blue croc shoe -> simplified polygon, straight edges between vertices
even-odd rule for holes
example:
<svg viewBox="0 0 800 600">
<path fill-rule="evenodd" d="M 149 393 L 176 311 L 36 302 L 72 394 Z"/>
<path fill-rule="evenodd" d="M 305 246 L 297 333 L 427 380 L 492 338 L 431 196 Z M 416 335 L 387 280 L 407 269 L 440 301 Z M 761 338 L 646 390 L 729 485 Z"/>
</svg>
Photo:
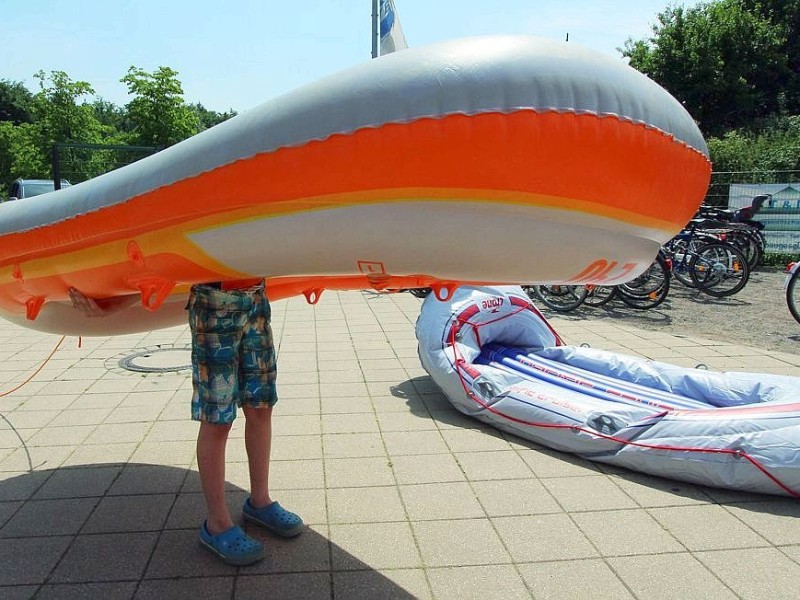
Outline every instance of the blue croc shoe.
<svg viewBox="0 0 800 600">
<path fill-rule="evenodd" d="M 286 510 L 276 501 L 262 508 L 257 508 L 253 507 L 249 498 L 245 501 L 243 508 L 243 515 L 246 520 L 256 524 L 281 537 L 293 537 L 301 533 L 304 527 L 303 520 L 296 514 Z"/>
<path fill-rule="evenodd" d="M 215 554 L 222 560 L 228 564 L 238 566 L 250 565 L 263 559 L 265 555 L 265 549 L 263 544 L 247 535 L 238 525 L 217 534 L 212 534 L 209 530 L 205 521 L 200 529 L 200 544 Z"/>
</svg>

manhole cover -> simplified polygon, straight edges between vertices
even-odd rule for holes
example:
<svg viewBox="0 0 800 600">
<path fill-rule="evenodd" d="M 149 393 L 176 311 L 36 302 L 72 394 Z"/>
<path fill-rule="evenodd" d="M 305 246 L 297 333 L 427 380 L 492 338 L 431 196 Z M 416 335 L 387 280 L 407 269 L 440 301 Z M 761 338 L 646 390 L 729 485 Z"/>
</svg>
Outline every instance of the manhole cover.
<svg viewBox="0 0 800 600">
<path fill-rule="evenodd" d="M 158 347 L 156 348 L 139 351 L 121 358 L 117 364 L 124 369 L 137 372 L 170 372 L 191 369 L 191 347 Z"/>
</svg>

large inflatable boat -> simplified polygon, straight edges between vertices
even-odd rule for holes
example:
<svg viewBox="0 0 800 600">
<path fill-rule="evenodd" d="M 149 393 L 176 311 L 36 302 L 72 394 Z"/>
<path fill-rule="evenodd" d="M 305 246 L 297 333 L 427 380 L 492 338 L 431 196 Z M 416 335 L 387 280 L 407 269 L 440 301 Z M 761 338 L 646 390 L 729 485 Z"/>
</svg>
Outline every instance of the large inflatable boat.
<svg viewBox="0 0 800 600">
<path fill-rule="evenodd" d="M 432 285 L 444 298 L 460 283 L 623 282 L 648 268 L 659 247 L 688 221 L 705 195 L 710 174 L 706 145 L 692 118 L 670 94 L 623 62 L 569 44 L 528 37 L 501 36 L 463 39 L 386 55 L 275 99 L 148 158 L 92 180 L 50 194 L 0 205 L 0 316 L 30 328 L 61 333 L 100 335 L 138 331 L 183 323 L 187 285 L 267 275 L 271 299 L 300 294 L 315 302 L 323 289 L 391 289 Z M 142 304 L 102 319 L 83 318 L 68 302 L 70 286 L 95 299 L 140 293 Z"/>
<path fill-rule="evenodd" d="M 458 411 L 529 440 L 590 459 L 668 478 L 723 488 L 800 497 L 800 378 L 756 373 L 724 373 L 685 368 L 596 349 L 566 345 L 519 287 L 459 288 L 447 303 L 429 296 L 424 302 L 416 328 L 422 365 Z"/>
</svg>

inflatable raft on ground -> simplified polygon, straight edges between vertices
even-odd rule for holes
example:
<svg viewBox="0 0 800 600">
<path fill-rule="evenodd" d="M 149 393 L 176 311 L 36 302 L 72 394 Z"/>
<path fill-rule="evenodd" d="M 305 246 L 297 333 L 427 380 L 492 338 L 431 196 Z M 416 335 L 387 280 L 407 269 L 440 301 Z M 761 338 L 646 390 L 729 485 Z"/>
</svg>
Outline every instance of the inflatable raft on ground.
<svg viewBox="0 0 800 600">
<path fill-rule="evenodd" d="M 585 458 L 667 478 L 723 488 L 800 497 L 800 378 L 754 373 L 723 373 L 679 367 L 606 351 L 565 345 L 520 287 L 459 288 L 448 302 L 426 297 L 416 328 L 422 366 L 459 411 L 504 430 L 554 449 L 575 453 Z"/>
<path fill-rule="evenodd" d="M 648 268 L 659 247 L 690 219 L 705 194 L 710 175 L 706 144 L 690 115 L 666 91 L 619 60 L 589 52 L 575 45 L 527 37 L 487 37 L 458 40 L 387 55 L 277 98 L 153 156 L 97 178 L 50 194 L 0 205 L 0 316 L 22 325 L 50 332 L 103 335 L 146 330 L 183 323 L 187 287 L 193 283 L 267 275 L 272 300 L 301 293 L 314 302 L 323 289 L 393 289 L 431 285 L 444 298 L 460 283 L 623 282 Z M 70 286 L 95 299 L 140 293 L 142 304 L 102 319 L 86 319 L 68 304 Z"/>
</svg>

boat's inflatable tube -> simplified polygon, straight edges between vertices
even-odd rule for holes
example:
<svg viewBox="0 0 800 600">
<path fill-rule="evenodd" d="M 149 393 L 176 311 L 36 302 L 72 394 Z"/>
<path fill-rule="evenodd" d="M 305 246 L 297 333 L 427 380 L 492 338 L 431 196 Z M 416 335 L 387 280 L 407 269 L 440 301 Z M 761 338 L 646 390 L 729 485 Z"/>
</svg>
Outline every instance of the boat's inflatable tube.
<svg viewBox="0 0 800 600">
<path fill-rule="evenodd" d="M 723 488 L 800 497 L 800 378 L 754 373 L 723 373 L 679 367 L 601 350 L 565 345 L 519 287 L 465 288 L 458 289 L 450 300 L 444 303 L 429 296 L 424 302 L 416 328 L 422 365 L 459 411 L 514 434 L 558 450 L 576 453 L 586 458 L 668 478 Z"/>
<path fill-rule="evenodd" d="M 622 62 L 575 46 L 528 37 L 487 37 L 458 40 L 387 55 L 278 98 L 146 159 L 89 181 L 44 196 L 0 205 L 0 315 L 23 325 L 54 332 L 111 334 L 182 323 L 187 286 L 196 282 L 268 275 L 272 299 L 300 293 L 316 299 L 322 289 L 398 288 L 435 284 L 445 297 L 458 281 L 507 283 L 625 281 L 648 267 L 659 247 L 686 223 L 704 197 L 711 172 L 706 145 L 691 116 L 665 90 Z M 72 285 L 93 298 L 140 293 L 144 306 L 93 322 L 62 306 Z"/>
</svg>

